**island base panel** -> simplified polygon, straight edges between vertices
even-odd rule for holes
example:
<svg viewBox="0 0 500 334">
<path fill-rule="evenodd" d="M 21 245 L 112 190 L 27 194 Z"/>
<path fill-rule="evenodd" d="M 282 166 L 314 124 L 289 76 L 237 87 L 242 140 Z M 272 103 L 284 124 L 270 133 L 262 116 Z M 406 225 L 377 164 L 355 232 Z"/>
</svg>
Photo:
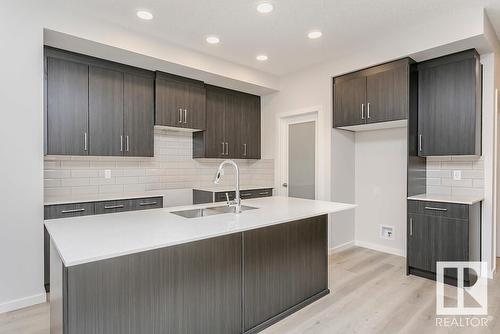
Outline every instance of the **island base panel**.
<svg viewBox="0 0 500 334">
<path fill-rule="evenodd" d="M 315 217 L 178 245 L 68 267 L 64 267 L 55 250 L 51 249 L 51 278 L 55 288 L 51 295 L 51 334 L 199 333 L 207 334 L 240 333 L 256 333 L 329 293 L 327 275 L 327 215 Z"/>
</svg>

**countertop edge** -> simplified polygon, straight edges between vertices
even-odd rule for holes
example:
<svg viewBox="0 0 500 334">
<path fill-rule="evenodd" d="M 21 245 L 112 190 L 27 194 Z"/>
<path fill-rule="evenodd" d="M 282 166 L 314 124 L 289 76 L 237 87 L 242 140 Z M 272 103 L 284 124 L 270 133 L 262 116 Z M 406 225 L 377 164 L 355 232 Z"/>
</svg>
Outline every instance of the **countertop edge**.
<svg viewBox="0 0 500 334">
<path fill-rule="evenodd" d="M 216 233 L 168 243 L 154 245 L 147 247 L 138 248 L 106 255 L 68 262 L 62 255 L 56 243 L 52 243 L 57 251 L 61 260 L 65 267 L 72 267 L 84 264 L 133 254 L 168 247 L 184 244 L 231 234 L 234 233 L 239 233 L 260 228 L 271 226 L 294 221 L 314 217 L 353 209 L 358 206 L 356 204 L 338 203 L 344 205 L 344 207 L 333 210 L 324 210 L 308 214 L 299 215 L 271 222 L 227 232 Z M 43 223 L 47 228 L 50 236 L 50 222 L 54 220 L 47 220 Z M 45 223 L 49 222 L 48 227 Z"/>
<path fill-rule="evenodd" d="M 406 198 L 409 200 L 425 201 L 436 202 L 450 203 L 471 205 L 484 201 L 484 197 L 480 197 L 469 199 L 459 198 L 461 197 L 455 198 L 448 198 L 450 199 L 442 198 L 422 197 L 418 197 L 421 195 L 417 195 L 415 196 L 410 196 Z"/>
</svg>

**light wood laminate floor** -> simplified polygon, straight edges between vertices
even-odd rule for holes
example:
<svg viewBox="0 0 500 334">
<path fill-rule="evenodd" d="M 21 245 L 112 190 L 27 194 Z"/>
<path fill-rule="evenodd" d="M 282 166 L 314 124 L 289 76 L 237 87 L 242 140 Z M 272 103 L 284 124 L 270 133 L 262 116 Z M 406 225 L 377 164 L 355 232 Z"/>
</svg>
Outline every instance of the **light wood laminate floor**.
<svg viewBox="0 0 500 334">
<path fill-rule="evenodd" d="M 500 333 L 500 280 L 498 276 L 488 284 L 489 310 L 488 327 L 476 328 L 439 328 L 435 326 L 435 282 L 414 276 L 405 276 L 405 258 L 356 247 L 349 249 L 331 256 L 329 260 L 329 285 L 332 293 L 262 332 L 267 334 L 288 333 L 323 333 L 327 334 L 364 333 L 416 333 L 420 334 L 437 333 Z M 21 310 L 0 315 L 0 334 L 49 334 L 49 304 L 41 304 Z"/>
</svg>

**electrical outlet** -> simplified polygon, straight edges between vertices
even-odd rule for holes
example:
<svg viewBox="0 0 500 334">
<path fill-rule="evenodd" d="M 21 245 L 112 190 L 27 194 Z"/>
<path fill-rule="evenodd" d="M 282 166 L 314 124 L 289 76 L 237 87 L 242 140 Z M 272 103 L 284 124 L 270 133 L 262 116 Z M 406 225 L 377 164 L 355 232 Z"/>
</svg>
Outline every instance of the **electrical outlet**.
<svg viewBox="0 0 500 334">
<path fill-rule="evenodd" d="M 454 170 L 453 173 L 453 179 L 456 180 L 461 180 L 462 178 L 461 170 Z"/>
<path fill-rule="evenodd" d="M 105 171 L 104 169 L 104 175 L 105 179 L 110 179 L 111 177 L 111 171 L 110 169 L 106 169 Z"/>
</svg>

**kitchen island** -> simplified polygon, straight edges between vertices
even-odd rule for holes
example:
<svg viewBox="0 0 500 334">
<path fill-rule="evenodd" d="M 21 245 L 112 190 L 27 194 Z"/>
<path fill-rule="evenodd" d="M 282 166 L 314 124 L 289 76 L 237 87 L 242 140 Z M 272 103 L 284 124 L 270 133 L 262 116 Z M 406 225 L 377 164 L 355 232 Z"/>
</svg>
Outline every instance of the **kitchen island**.
<svg viewBox="0 0 500 334">
<path fill-rule="evenodd" d="M 327 248 L 328 214 L 354 208 L 349 204 L 307 200 L 283 197 L 269 197 L 243 201 L 244 205 L 254 207 L 237 215 L 232 213 L 218 214 L 195 218 L 184 218 L 172 212 L 218 206 L 222 204 L 202 205 L 61 219 L 44 222 L 51 237 L 51 333 L 77 334 L 154 333 L 255 333 L 329 293 L 328 287 Z"/>
</svg>

